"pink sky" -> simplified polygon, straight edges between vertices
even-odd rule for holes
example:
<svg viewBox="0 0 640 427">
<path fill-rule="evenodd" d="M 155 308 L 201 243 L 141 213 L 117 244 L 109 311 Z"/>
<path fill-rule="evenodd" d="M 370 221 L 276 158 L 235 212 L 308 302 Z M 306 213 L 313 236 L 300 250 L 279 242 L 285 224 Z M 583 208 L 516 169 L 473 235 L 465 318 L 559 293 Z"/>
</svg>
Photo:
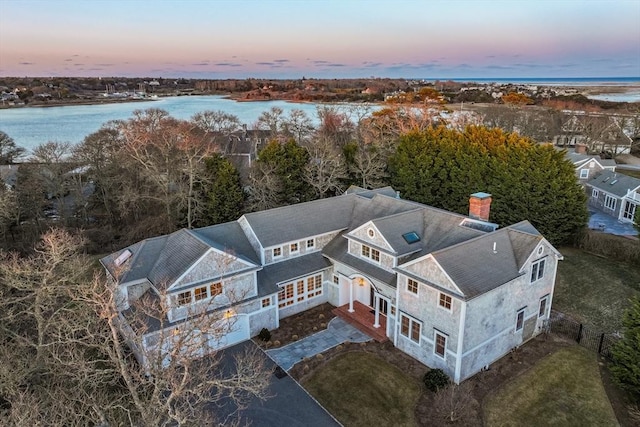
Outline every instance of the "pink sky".
<svg viewBox="0 0 640 427">
<path fill-rule="evenodd" d="M 80 1 L 34 1 L 0 0 L 0 76 L 144 76 L 218 78 L 268 77 L 275 78 L 324 77 L 411 77 L 434 78 L 494 77 L 640 77 L 640 0 L 595 1 L 360 1 L 356 0 L 296 1 Z"/>
</svg>

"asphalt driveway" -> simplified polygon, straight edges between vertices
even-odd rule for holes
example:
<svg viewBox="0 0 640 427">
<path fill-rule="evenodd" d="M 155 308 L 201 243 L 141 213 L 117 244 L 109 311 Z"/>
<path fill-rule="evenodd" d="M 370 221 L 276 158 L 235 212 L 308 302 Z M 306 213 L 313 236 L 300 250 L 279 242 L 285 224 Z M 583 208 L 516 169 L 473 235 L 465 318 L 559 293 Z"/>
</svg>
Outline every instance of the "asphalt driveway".
<svg viewBox="0 0 640 427">
<path fill-rule="evenodd" d="M 222 353 L 222 364 L 228 363 L 232 364 L 234 360 L 234 355 L 241 353 L 248 349 L 254 348 L 259 352 L 260 356 L 265 358 L 265 366 L 273 372 L 268 389 L 269 398 L 264 401 L 253 399 L 246 409 L 240 411 L 238 417 L 241 425 L 248 425 L 260 427 L 298 427 L 309 426 L 313 427 L 334 426 L 341 426 L 338 422 L 293 379 L 280 369 L 276 376 L 276 365 L 253 341 L 247 341 L 221 351 Z M 232 413 L 235 408 L 231 401 L 227 401 L 220 408 L 214 409 L 221 412 Z M 225 414 L 220 414 L 219 419 L 223 419 Z"/>
</svg>

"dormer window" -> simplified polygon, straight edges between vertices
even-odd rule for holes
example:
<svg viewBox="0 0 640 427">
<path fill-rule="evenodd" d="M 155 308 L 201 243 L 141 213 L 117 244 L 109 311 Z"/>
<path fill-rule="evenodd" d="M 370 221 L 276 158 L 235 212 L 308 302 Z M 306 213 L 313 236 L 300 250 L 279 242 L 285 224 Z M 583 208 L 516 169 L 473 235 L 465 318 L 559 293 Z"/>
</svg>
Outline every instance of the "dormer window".
<svg viewBox="0 0 640 427">
<path fill-rule="evenodd" d="M 299 244 L 297 243 L 293 243 L 291 244 L 290 245 L 290 253 L 298 253 L 299 251 Z"/>
<path fill-rule="evenodd" d="M 370 247 L 366 245 L 362 245 L 361 253 L 363 257 L 368 258 L 376 262 L 380 262 L 380 252 L 377 250 Z"/>
<path fill-rule="evenodd" d="M 277 258 L 282 256 L 282 248 L 280 247 L 276 247 L 278 248 L 273 248 L 272 252 L 273 254 L 273 258 Z"/>
<path fill-rule="evenodd" d="M 306 245 L 307 249 L 311 249 L 315 247 L 315 239 L 308 239 L 306 243 Z"/>
</svg>

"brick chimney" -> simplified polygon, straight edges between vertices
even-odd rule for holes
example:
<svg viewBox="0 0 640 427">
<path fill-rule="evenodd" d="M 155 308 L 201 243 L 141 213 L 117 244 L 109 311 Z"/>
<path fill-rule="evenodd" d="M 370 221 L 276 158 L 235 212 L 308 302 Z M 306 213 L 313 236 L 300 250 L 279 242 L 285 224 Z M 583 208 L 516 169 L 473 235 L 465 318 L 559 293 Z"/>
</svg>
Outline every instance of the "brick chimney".
<svg viewBox="0 0 640 427">
<path fill-rule="evenodd" d="M 576 143 L 575 146 L 575 153 L 580 154 L 587 154 L 587 146 L 586 144 Z"/>
<path fill-rule="evenodd" d="M 490 207 L 492 199 L 490 194 L 482 192 L 472 194 L 470 197 L 469 210 L 469 217 L 480 220 L 485 221 L 489 220 L 490 211 Z"/>
</svg>

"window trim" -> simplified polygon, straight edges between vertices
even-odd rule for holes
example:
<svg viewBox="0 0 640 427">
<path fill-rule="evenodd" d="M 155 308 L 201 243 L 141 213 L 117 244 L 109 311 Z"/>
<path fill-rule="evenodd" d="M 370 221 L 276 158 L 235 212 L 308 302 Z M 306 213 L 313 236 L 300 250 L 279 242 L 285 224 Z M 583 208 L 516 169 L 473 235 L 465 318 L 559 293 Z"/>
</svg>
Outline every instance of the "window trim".
<svg viewBox="0 0 640 427">
<path fill-rule="evenodd" d="M 294 242 L 289 245 L 289 248 L 290 254 L 298 254 L 300 251 L 300 246 L 298 242 Z M 295 250 L 294 248 L 295 246 Z"/>
<path fill-rule="evenodd" d="M 176 301 L 177 302 L 179 306 L 189 305 L 193 302 L 193 297 L 191 291 L 192 290 L 188 290 L 177 294 Z M 187 298 L 187 294 L 188 296 L 188 301 Z"/>
<path fill-rule="evenodd" d="M 447 311 L 451 312 L 452 310 L 452 297 L 449 295 L 443 292 L 439 292 L 438 305 L 441 308 Z M 444 296 L 444 301 L 443 299 Z M 448 303 L 448 308 L 447 306 Z"/>
<path fill-rule="evenodd" d="M 310 238 L 312 239 L 307 239 L 306 244 L 306 248 L 309 249 L 314 249 L 315 247 L 315 238 Z"/>
<path fill-rule="evenodd" d="M 434 343 L 433 352 L 436 356 L 446 360 L 447 345 L 448 339 L 448 335 L 436 329 L 434 329 Z M 439 345 L 438 344 L 438 338 L 441 337 L 444 341 L 443 345 L 442 346 L 442 354 L 438 352 Z"/>
<path fill-rule="evenodd" d="M 290 282 L 280 285 L 279 284 L 278 299 L 278 309 L 282 308 L 303 302 L 321 295 L 323 294 L 323 276 L 321 272 L 313 275 L 302 277 Z"/>
<path fill-rule="evenodd" d="M 516 315 L 515 332 L 519 332 L 523 330 L 525 318 L 524 317 L 526 307 L 524 307 L 517 311 Z"/>
<path fill-rule="evenodd" d="M 597 199 L 599 196 L 599 190 L 595 188 L 593 188 L 592 191 L 592 193 L 591 197 Z"/>
<path fill-rule="evenodd" d="M 586 169 L 580 169 L 580 179 L 588 179 L 589 175 L 589 170 L 588 168 Z M 586 175 L 585 173 L 586 171 Z"/>
<path fill-rule="evenodd" d="M 261 308 L 266 308 L 271 306 L 271 297 L 266 297 L 261 300 Z"/>
<path fill-rule="evenodd" d="M 538 318 L 548 317 L 547 316 L 549 298 L 550 294 L 548 294 L 540 298 L 538 312 Z M 544 309 L 543 307 L 544 304 Z"/>
<path fill-rule="evenodd" d="M 544 278 L 546 263 L 546 258 L 542 258 L 532 263 L 531 268 L 530 283 L 534 283 L 539 281 Z"/>
<path fill-rule="evenodd" d="M 361 256 L 370 260 L 377 264 L 380 264 L 381 254 L 379 250 L 372 247 L 368 245 L 362 244 L 361 247 Z"/>
<path fill-rule="evenodd" d="M 399 324 L 400 326 L 400 335 L 406 338 L 412 342 L 416 344 L 420 345 L 421 341 L 422 331 L 422 322 L 421 322 L 406 314 L 401 311 Z M 414 333 L 416 333 L 416 324 L 417 326 L 417 342 L 414 338 Z M 405 332 L 405 318 L 406 320 L 406 335 Z"/>
<path fill-rule="evenodd" d="M 200 301 L 204 300 L 209 298 L 208 287 L 209 286 L 199 286 L 201 287 L 194 288 L 193 292 L 194 292 L 193 296 L 193 300 L 197 302 Z"/>
<path fill-rule="evenodd" d="M 276 247 L 272 248 L 272 257 L 273 259 L 280 258 L 283 256 L 283 250 L 282 246 L 278 246 L 280 247 Z M 276 251 L 279 251 L 279 254 L 277 255 L 276 256 Z"/>
<path fill-rule="evenodd" d="M 214 282 L 209 285 L 208 288 L 209 294 L 211 298 L 215 298 L 217 295 L 221 295 L 223 292 L 223 286 L 222 282 L 218 281 L 219 282 Z M 214 291 L 214 287 L 220 289 L 215 292 Z"/>
<path fill-rule="evenodd" d="M 614 211 L 616 208 L 617 203 L 617 199 L 615 197 L 608 195 L 610 194 L 605 194 L 604 202 L 604 206 L 606 210 L 607 209 Z"/>
<path fill-rule="evenodd" d="M 406 287 L 407 291 L 408 292 L 414 295 L 418 295 L 419 291 L 419 282 L 413 279 L 409 278 L 407 278 L 407 283 Z M 415 291 L 411 288 L 415 287 Z"/>
</svg>

